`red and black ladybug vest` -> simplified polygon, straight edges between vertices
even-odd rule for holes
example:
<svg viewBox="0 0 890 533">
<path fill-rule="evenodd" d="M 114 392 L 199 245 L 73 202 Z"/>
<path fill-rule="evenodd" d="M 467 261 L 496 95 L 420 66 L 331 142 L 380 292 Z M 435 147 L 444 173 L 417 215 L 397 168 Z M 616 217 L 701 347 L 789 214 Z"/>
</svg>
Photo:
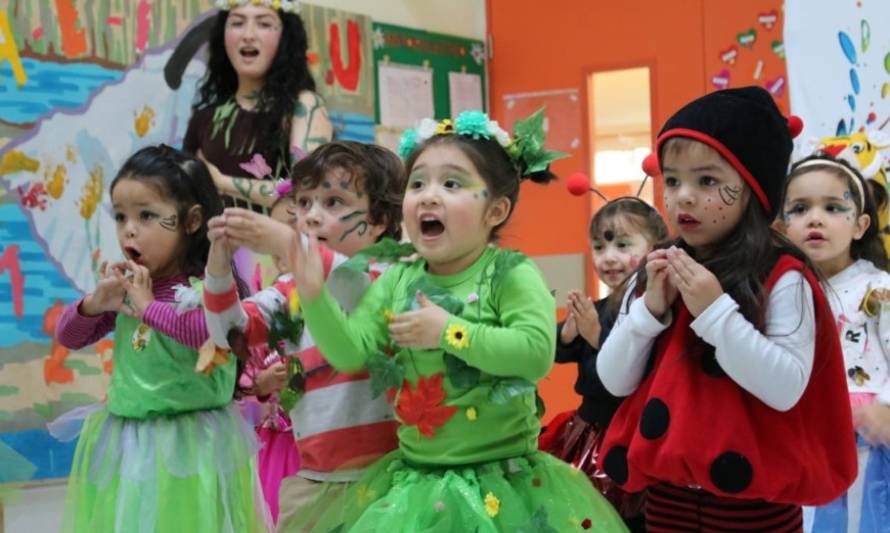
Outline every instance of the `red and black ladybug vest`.
<svg viewBox="0 0 890 533">
<path fill-rule="evenodd" d="M 815 360 L 810 380 L 800 401 L 786 413 L 774 410 L 738 385 L 720 369 L 712 353 L 689 353 L 689 347 L 701 343 L 689 326 L 693 318 L 680 299 L 674 307 L 675 322 L 656 341 L 651 369 L 635 392 L 623 402 L 611 423 L 603 445 L 602 466 L 606 473 L 627 491 L 635 492 L 657 482 L 697 487 L 718 495 L 771 502 L 814 505 L 828 503 L 846 491 L 857 475 L 857 457 L 841 347 L 831 310 L 816 277 L 798 260 L 786 255 L 778 260 L 764 286 L 770 292 L 779 278 L 790 270 L 800 271 L 812 289 L 816 324 Z"/>
</svg>

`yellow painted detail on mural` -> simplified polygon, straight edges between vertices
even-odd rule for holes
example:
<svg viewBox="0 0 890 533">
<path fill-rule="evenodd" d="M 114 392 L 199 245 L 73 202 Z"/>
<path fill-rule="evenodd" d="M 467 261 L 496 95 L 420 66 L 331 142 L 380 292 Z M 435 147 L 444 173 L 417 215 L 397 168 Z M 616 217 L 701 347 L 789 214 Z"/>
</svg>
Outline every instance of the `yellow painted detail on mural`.
<svg viewBox="0 0 890 533">
<path fill-rule="evenodd" d="M 76 163 L 77 161 L 77 156 L 75 148 L 71 145 L 67 145 L 66 148 L 66 160 L 72 163 Z"/>
<path fill-rule="evenodd" d="M 104 183 L 102 167 L 96 166 L 90 173 L 90 178 L 84 186 L 80 204 L 80 214 L 85 220 L 89 220 L 94 214 L 99 203 L 100 203 L 103 192 Z"/>
<path fill-rule="evenodd" d="M 19 150 L 10 150 L 4 154 L 0 163 L 0 175 L 12 174 L 17 172 L 24 171 L 35 172 L 39 169 L 40 165 L 39 161 L 29 157 Z"/>
<path fill-rule="evenodd" d="M 58 199 L 62 197 L 67 179 L 67 170 L 65 166 L 60 164 L 56 166 L 56 167 L 52 174 L 47 176 L 46 183 L 46 189 L 51 198 Z"/>
<path fill-rule="evenodd" d="M 22 65 L 9 23 L 6 11 L 0 9 L 0 64 L 4 61 L 9 61 L 12 67 L 13 75 L 19 88 L 27 83 L 27 75 Z"/>
<path fill-rule="evenodd" d="M 135 131 L 139 137 L 144 137 L 149 131 L 153 125 L 155 114 L 154 110 L 150 106 L 145 106 L 141 112 L 136 115 L 135 122 Z"/>
</svg>

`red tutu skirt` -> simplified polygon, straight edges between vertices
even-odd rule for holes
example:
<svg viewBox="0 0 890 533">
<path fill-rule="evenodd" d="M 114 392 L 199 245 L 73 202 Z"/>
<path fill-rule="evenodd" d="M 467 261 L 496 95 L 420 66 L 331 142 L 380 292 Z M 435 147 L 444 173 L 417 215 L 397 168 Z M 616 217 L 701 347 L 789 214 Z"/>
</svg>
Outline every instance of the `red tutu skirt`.
<svg viewBox="0 0 890 533">
<path fill-rule="evenodd" d="M 593 484 L 625 519 L 642 516 L 645 499 L 645 493 L 628 494 L 610 480 L 603 470 L 597 467 L 597 458 L 606 433 L 605 428 L 587 423 L 573 411 L 558 414 L 539 437 L 539 449 L 560 458 L 586 474 Z"/>
</svg>

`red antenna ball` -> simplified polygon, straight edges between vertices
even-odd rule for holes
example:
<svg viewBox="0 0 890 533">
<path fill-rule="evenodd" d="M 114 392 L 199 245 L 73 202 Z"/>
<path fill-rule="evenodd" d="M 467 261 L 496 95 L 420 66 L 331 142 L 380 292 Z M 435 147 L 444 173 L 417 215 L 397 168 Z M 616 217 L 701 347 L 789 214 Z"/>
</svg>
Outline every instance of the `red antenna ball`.
<svg viewBox="0 0 890 533">
<path fill-rule="evenodd" d="M 642 161 L 642 169 L 644 173 L 648 176 L 655 177 L 661 175 L 658 159 L 656 153 L 652 152 Z"/>
<path fill-rule="evenodd" d="M 803 128 L 803 123 L 802 119 L 798 116 L 794 115 L 787 116 L 787 123 L 791 137 L 796 138 L 801 132 Z"/>
<path fill-rule="evenodd" d="M 581 196 L 589 192 L 590 188 L 590 178 L 582 172 L 577 172 L 572 174 L 567 178 L 566 185 L 569 192 L 574 195 Z"/>
</svg>

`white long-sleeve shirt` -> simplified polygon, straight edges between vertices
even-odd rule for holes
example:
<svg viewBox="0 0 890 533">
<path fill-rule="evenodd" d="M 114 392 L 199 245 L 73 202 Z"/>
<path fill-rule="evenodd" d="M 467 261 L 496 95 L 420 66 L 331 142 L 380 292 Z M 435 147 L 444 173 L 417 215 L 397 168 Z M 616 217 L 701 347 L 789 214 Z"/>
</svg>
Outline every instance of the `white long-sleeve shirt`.
<svg viewBox="0 0 890 533">
<path fill-rule="evenodd" d="M 862 309 L 862 302 L 869 289 L 890 289 L 890 274 L 877 268 L 868 260 L 858 260 L 828 280 L 824 287 L 836 321 L 843 350 L 849 392 L 875 394 L 881 403 L 890 405 L 890 305 L 883 304 L 876 317 L 868 317 Z"/>
<path fill-rule="evenodd" d="M 765 334 L 760 332 L 740 313 L 738 304 L 727 294 L 721 295 L 691 323 L 692 330 L 707 343 L 714 346 L 716 359 L 723 371 L 740 386 L 773 409 L 786 412 L 796 404 L 806 389 L 814 362 L 815 336 L 813 298 L 812 291 L 800 272 L 790 271 L 780 277 L 770 294 L 767 305 Z M 616 396 L 629 396 L 640 384 L 656 339 L 671 323 L 670 313 L 661 322 L 650 313 L 642 298 L 633 297 L 635 280 L 630 283 L 614 327 L 601 349 L 597 361 L 597 370 L 606 388 Z"/>
</svg>

